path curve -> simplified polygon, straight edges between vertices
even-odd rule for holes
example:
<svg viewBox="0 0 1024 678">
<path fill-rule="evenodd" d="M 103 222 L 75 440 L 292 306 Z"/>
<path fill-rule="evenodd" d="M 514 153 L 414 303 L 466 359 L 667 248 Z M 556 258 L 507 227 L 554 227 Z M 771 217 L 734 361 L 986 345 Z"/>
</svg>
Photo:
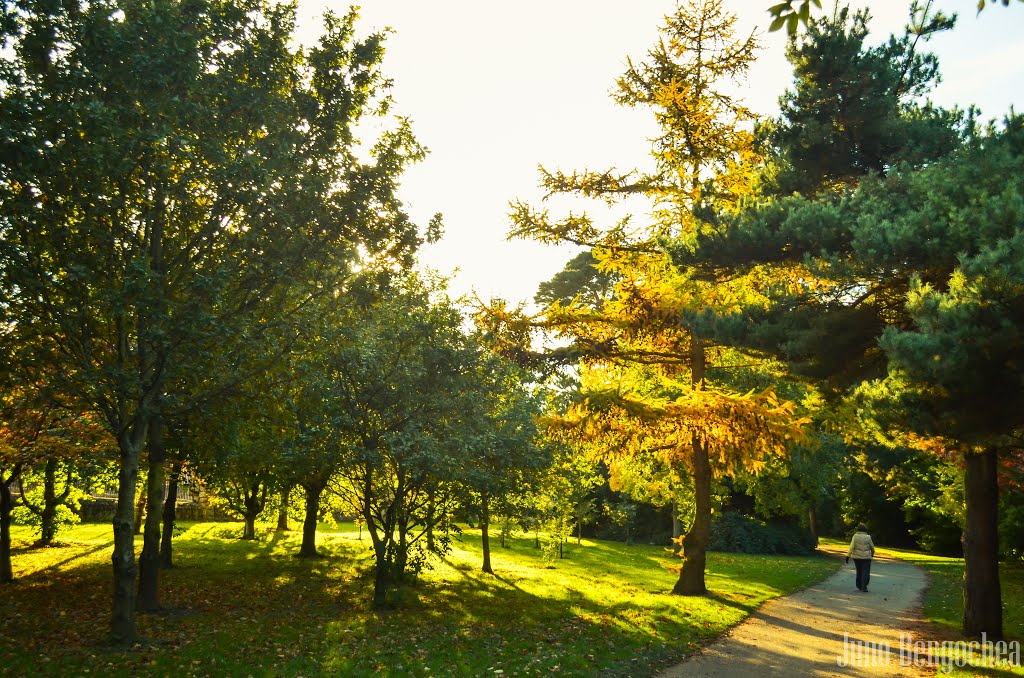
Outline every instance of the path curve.
<svg viewBox="0 0 1024 678">
<path fill-rule="evenodd" d="M 935 671 L 901 665 L 901 633 L 918 641 L 915 630 L 920 622 L 918 611 L 927 579 L 922 569 L 909 563 L 879 556 L 873 563 L 868 594 L 856 591 L 852 562 L 821 583 L 792 595 L 769 602 L 738 626 L 691 658 L 659 674 L 659 678 L 752 678 L 806 676 L 824 677 L 895 676 L 913 677 L 933 675 Z"/>
</svg>

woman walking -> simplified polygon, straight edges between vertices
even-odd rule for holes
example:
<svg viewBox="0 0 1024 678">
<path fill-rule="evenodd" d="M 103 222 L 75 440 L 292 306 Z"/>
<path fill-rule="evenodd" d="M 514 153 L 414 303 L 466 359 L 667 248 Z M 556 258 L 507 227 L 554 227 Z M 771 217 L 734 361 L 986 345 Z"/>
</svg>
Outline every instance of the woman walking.
<svg viewBox="0 0 1024 678">
<path fill-rule="evenodd" d="M 859 591 L 867 593 L 870 575 L 871 563 L 875 549 L 871 538 L 867 531 L 866 524 L 860 523 L 852 539 L 846 560 L 847 565 L 852 557 L 856 568 L 856 586 Z"/>
</svg>

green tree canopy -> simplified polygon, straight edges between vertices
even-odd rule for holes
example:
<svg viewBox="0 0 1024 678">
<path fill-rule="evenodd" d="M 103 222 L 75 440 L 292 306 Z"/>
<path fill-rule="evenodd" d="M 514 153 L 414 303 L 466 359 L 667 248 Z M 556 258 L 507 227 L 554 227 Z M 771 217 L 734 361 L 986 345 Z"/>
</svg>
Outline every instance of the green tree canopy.
<svg viewBox="0 0 1024 678">
<path fill-rule="evenodd" d="M 389 115 L 388 82 L 380 68 L 384 35 L 355 39 L 355 14 L 325 17 L 325 33 L 316 47 L 299 50 L 292 41 L 295 7 L 264 2 L 102 0 L 5 4 L 0 31 L 10 55 L 0 65 L 0 281 L 19 333 L 50 337 L 64 386 L 102 414 L 120 446 L 121 465 L 115 538 L 113 639 L 121 643 L 134 643 L 134 564 L 131 523 L 139 455 L 150 429 L 160 431 L 168 409 L 199 397 L 183 388 L 213 387 L 189 378 L 195 356 L 216 351 L 224 363 L 260 333 L 261 323 L 289 316 L 287 284 L 302 277 L 316 279 L 321 293 L 335 288 L 325 274 L 356 258 L 360 247 L 402 261 L 419 241 L 394 192 L 401 169 L 424 154 L 401 118 L 363 152 L 357 150 L 363 122 Z"/>
</svg>

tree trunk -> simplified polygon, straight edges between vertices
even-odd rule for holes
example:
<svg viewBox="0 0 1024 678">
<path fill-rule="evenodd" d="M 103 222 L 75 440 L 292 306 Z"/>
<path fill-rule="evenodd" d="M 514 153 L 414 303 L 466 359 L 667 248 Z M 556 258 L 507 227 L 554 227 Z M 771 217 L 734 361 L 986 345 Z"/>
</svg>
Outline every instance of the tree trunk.
<svg viewBox="0 0 1024 678">
<path fill-rule="evenodd" d="M 367 464 L 365 468 L 365 474 L 362 491 L 362 514 L 373 545 L 375 561 L 373 598 L 372 607 L 377 610 L 385 609 L 387 603 L 387 591 L 390 584 L 390 575 L 389 564 L 387 560 L 387 550 L 372 509 L 373 473 L 372 465 Z M 385 530 L 391 530 L 390 526 L 386 526 Z"/>
<path fill-rule="evenodd" d="M 702 595 L 706 593 L 705 576 L 707 546 L 710 539 L 711 499 L 711 486 L 712 474 L 706 445 L 697 432 L 692 435 L 692 474 L 694 490 L 695 512 L 694 521 L 683 542 L 683 564 L 679 578 L 673 589 L 673 593 L 683 595 Z M 702 390 L 705 373 L 705 352 L 703 342 L 695 335 L 691 335 L 691 382 L 694 390 Z"/>
<path fill-rule="evenodd" d="M 578 525 L 577 526 L 577 545 L 581 545 L 582 534 L 583 520 L 582 516 L 580 516 L 577 521 Z"/>
<path fill-rule="evenodd" d="M 693 442 L 693 474 L 695 509 L 694 522 L 684 539 L 682 548 L 683 564 L 679 579 L 673 589 L 673 593 L 684 595 L 702 595 L 706 593 L 705 579 L 706 553 L 710 537 L 711 506 L 710 501 L 711 472 L 706 447 L 695 434 Z"/>
<path fill-rule="evenodd" d="M 113 574 L 113 595 L 110 639 L 114 644 L 124 646 L 133 644 L 136 639 L 135 600 L 135 581 L 136 569 L 134 553 L 134 505 L 139 463 L 139 451 L 145 436 L 145 425 L 137 425 L 119 435 L 120 457 L 118 475 L 118 499 L 113 521 L 114 547 L 112 556 Z"/>
<path fill-rule="evenodd" d="M 255 540 L 255 524 L 256 516 L 248 512 L 244 517 L 243 540 Z"/>
<path fill-rule="evenodd" d="M 320 499 L 324 487 L 320 485 L 303 485 L 306 494 L 305 505 L 305 513 L 302 540 L 299 553 L 300 557 L 319 557 L 315 543 L 318 519 Z"/>
<path fill-rule="evenodd" d="M 20 467 L 15 467 L 10 476 L 6 479 L 0 473 L 0 584 L 9 583 L 14 581 L 11 557 L 11 512 L 13 508 L 13 497 L 9 486 L 20 473 Z"/>
<path fill-rule="evenodd" d="M 998 554 L 998 486 L 997 479 L 998 455 L 994 448 L 981 453 L 965 455 L 965 494 L 966 516 L 963 544 L 965 561 L 964 578 L 964 605 L 963 634 L 974 638 L 984 632 L 990 640 L 1002 639 L 1002 614 Z"/>
<path fill-rule="evenodd" d="M 289 509 L 289 501 L 292 487 L 288 486 L 281 490 L 280 495 L 280 502 L 276 530 L 279 531 L 289 531 L 288 517 Z"/>
<path fill-rule="evenodd" d="M 164 500 L 163 496 L 165 472 L 164 465 L 166 454 L 164 443 L 164 424 L 161 416 L 157 415 L 151 419 L 148 432 L 148 462 L 146 515 L 144 525 L 143 546 L 139 559 L 139 586 L 137 602 L 137 611 L 142 612 L 154 612 L 160 610 L 159 589 L 161 518 Z"/>
<path fill-rule="evenodd" d="M 176 519 L 176 507 L 179 483 L 184 461 L 178 459 L 174 464 L 169 479 L 167 496 L 164 502 L 162 535 L 160 545 L 160 567 L 167 569 L 173 568 L 173 562 L 172 543 L 174 526 Z"/>
<path fill-rule="evenodd" d="M 482 571 L 489 574 L 493 574 L 490 558 L 489 527 L 489 515 L 488 496 L 483 494 L 481 504 L 481 531 L 483 559 Z"/>
<path fill-rule="evenodd" d="M 40 534 L 39 545 L 48 546 L 52 544 L 56 535 L 56 512 L 57 508 L 56 487 L 56 473 L 58 461 L 54 458 L 50 458 L 45 462 L 43 484 L 43 503 L 39 513 L 40 523 Z"/>
</svg>

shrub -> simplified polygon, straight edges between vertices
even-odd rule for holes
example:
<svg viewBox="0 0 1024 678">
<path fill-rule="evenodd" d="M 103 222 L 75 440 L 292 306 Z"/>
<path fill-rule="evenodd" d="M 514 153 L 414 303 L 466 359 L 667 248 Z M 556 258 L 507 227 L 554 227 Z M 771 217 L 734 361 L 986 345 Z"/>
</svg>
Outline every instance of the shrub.
<svg viewBox="0 0 1024 678">
<path fill-rule="evenodd" d="M 809 532 L 796 526 L 781 524 L 768 524 L 751 517 L 735 512 L 726 512 L 715 516 L 712 521 L 711 535 L 709 550 L 727 552 L 755 554 L 805 555 L 815 549 L 814 539 Z"/>
</svg>

